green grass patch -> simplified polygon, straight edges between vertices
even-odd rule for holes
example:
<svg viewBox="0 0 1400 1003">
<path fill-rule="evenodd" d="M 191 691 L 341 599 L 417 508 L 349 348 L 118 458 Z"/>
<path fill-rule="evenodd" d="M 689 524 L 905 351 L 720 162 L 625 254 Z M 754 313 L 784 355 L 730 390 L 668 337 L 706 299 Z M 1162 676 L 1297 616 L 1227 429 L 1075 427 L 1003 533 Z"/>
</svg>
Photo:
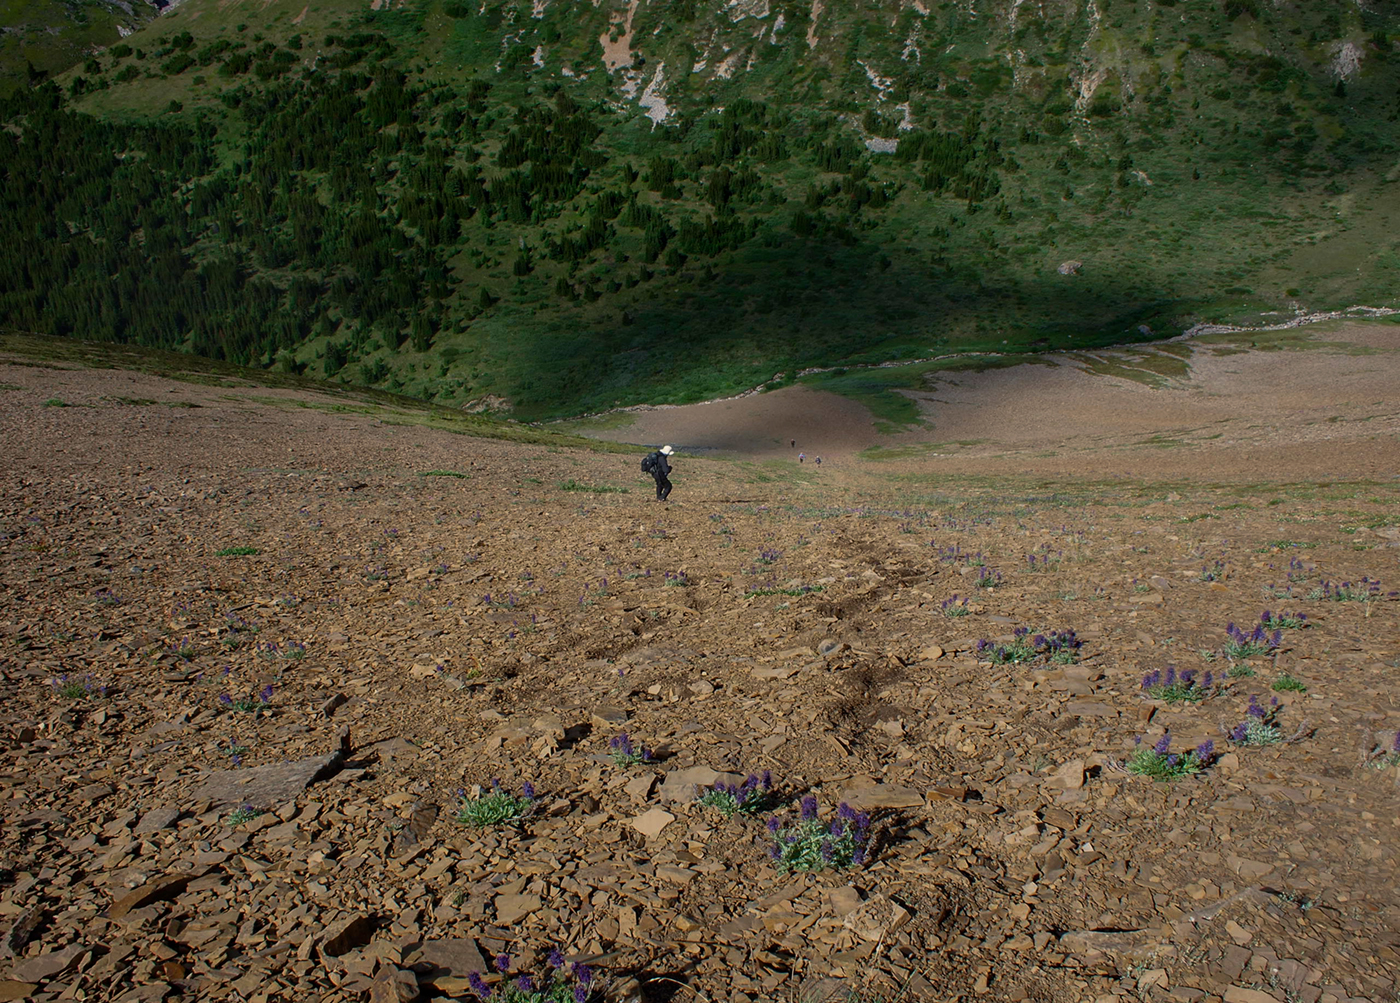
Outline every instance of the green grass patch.
<svg viewBox="0 0 1400 1003">
<path fill-rule="evenodd" d="M 216 551 L 215 556 L 221 557 L 234 556 L 251 556 L 259 554 L 258 548 L 247 546 L 229 546 Z"/>
<path fill-rule="evenodd" d="M 470 475 L 462 472 L 451 470 L 430 470 L 428 471 L 419 472 L 418 477 L 444 477 L 460 479 L 469 479 Z"/>
</svg>

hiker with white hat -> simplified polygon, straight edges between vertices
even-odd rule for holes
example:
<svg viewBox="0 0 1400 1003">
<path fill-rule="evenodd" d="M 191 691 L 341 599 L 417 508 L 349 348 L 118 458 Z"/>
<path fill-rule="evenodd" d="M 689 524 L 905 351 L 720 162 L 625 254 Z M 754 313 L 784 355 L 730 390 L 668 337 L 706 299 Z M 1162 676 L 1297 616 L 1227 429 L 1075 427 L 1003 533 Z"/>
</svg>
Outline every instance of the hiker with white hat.
<svg viewBox="0 0 1400 1003">
<path fill-rule="evenodd" d="M 641 464 L 642 472 L 652 474 L 656 484 L 656 495 L 658 501 L 666 501 L 672 488 L 668 475 L 671 471 L 669 458 L 675 451 L 670 444 L 661 447 L 657 452 L 651 453 L 644 457 Z"/>
</svg>

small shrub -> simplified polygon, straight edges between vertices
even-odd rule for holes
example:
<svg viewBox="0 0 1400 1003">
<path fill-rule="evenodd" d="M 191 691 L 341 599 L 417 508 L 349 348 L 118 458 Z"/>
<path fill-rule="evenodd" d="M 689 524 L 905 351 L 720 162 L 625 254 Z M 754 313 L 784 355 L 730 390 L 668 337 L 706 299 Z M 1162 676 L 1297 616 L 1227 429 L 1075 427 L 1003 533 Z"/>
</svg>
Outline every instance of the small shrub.
<svg viewBox="0 0 1400 1003">
<path fill-rule="evenodd" d="M 465 791 L 459 792 L 457 813 L 454 820 L 458 823 L 476 828 L 484 828 L 501 825 L 519 826 L 532 814 L 536 801 L 536 793 L 531 782 L 523 782 L 520 796 L 513 795 L 504 790 L 497 779 L 492 779 L 492 791 L 468 795 Z"/>
<path fill-rule="evenodd" d="M 1285 741 L 1283 733 L 1277 721 L 1281 710 L 1277 696 L 1271 698 L 1270 706 L 1266 708 L 1259 704 L 1257 695 L 1251 695 L 1244 717 L 1229 733 L 1228 738 L 1231 743 L 1246 747 L 1259 747 L 1273 745 Z"/>
<path fill-rule="evenodd" d="M 487 983 L 480 972 L 470 972 L 467 977 L 470 989 L 480 1001 L 492 1000 L 496 1003 L 597 1003 L 602 997 L 602 988 L 587 965 L 577 963 L 569 964 L 556 948 L 548 956 L 547 963 L 551 970 L 548 975 L 540 978 L 524 973 L 498 983 L 493 987 Z M 493 964 L 499 974 L 504 977 L 510 974 L 511 960 L 507 954 L 501 954 L 494 959 Z"/>
<path fill-rule="evenodd" d="M 751 774 L 739 785 L 717 782 L 712 788 L 705 791 L 698 799 L 701 804 L 718 810 L 727 818 L 737 814 L 751 816 L 776 808 L 779 799 L 773 790 L 771 772 L 765 771 L 761 777 Z"/>
<path fill-rule="evenodd" d="M 1227 625 L 1226 631 L 1228 640 L 1221 651 L 1228 660 L 1236 661 L 1274 652 L 1280 645 L 1282 638 L 1281 630 L 1276 629 L 1270 634 L 1261 620 L 1248 634 L 1244 632 L 1232 622 Z"/>
<path fill-rule="evenodd" d="M 1152 747 L 1139 747 L 1128 759 L 1126 767 L 1130 773 L 1163 781 L 1175 779 L 1199 773 L 1210 765 L 1214 758 L 1214 746 L 1212 741 L 1207 740 L 1194 749 L 1179 755 L 1170 752 L 1171 736 L 1165 733 Z"/>
<path fill-rule="evenodd" d="M 56 696 L 69 700 L 76 700 L 94 697 L 105 697 L 110 689 L 107 685 L 99 682 L 91 673 L 79 677 L 73 678 L 66 674 L 50 679 L 48 684 Z"/>
<path fill-rule="evenodd" d="M 801 800 L 800 819 L 795 825 L 783 826 L 775 815 L 768 820 L 767 827 L 774 840 L 770 852 L 780 873 L 820 871 L 830 869 L 840 870 L 864 864 L 868 846 L 869 818 L 843 802 L 838 806 L 835 819 L 828 823 L 819 821 L 816 796 L 808 795 Z"/>
<path fill-rule="evenodd" d="M 1364 576 L 1357 582 L 1345 581 L 1338 584 L 1325 580 L 1308 594 L 1308 599 L 1341 602 L 1369 602 L 1382 596 L 1380 581 Z M 1391 593 L 1386 597 L 1393 597 L 1398 593 Z"/>
<path fill-rule="evenodd" d="M 49 407 L 68 407 L 71 406 L 61 399 L 57 398 L 49 398 L 43 402 L 42 406 Z"/>
<path fill-rule="evenodd" d="M 225 820 L 226 824 L 231 825 L 239 825 L 252 820 L 265 813 L 250 804 L 244 804 L 230 813 Z"/>
<path fill-rule="evenodd" d="M 1187 669 L 1178 673 L 1174 666 L 1168 665 L 1165 671 L 1156 670 L 1143 676 L 1142 689 L 1148 696 L 1171 704 L 1191 702 L 1198 702 L 1209 696 L 1214 683 L 1212 674 L 1208 671 L 1198 683 L 1193 670 Z"/>
<path fill-rule="evenodd" d="M 260 552 L 257 548 L 249 546 L 230 546 L 216 551 L 215 556 L 219 557 L 234 556 L 249 556 L 256 555 Z"/>
<path fill-rule="evenodd" d="M 219 696 L 219 703 L 227 709 L 243 713 L 250 713 L 257 714 L 269 704 L 274 693 L 274 683 L 267 683 L 261 690 L 243 697 L 235 697 L 226 692 Z"/>
<path fill-rule="evenodd" d="M 1307 692 L 1308 687 L 1302 682 L 1289 674 L 1285 673 L 1278 676 L 1273 683 L 1271 688 L 1275 691 L 1282 692 Z"/>
<path fill-rule="evenodd" d="M 683 587 L 687 587 L 692 584 L 687 575 L 683 570 L 676 572 L 666 572 L 664 579 L 664 586 Z"/>
<path fill-rule="evenodd" d="M 955 594 L 940 604 L 940 612 L 946 617 L 952 618 L 966 616 L 971 612 L 968 607 L 969 599 Z"/>
<path fill-rule="evenodd" d="M 1026 663 L 1042 657 L 1053 664 L 1070 664 L 1076 662 L 1082 643 L 1073 630 L 1053 631 L 1031 635 L 1028 628 L 1018 627 L 1013 632 L 1013 640 L 1007 644 L 996 644 L 985 639 L 979 640 L 975 648 L 975 652 L 980 661 L 989 661 L 995 665 Z"/>
<path fill-rule="evenodd" d="M 629 493 L 629 489 L 605 485 L 590 485 L 582 483 L 571 478 L 556 483 L 557 489 L 572 492 L 583 492 L 603 494 L 612 493 Z"/>
<path fill-rule="evenodd" d="M 651 750 L 643 746 L 635 745 L 627 733 L 621 733 L 609 741 L 609 754 L 614 764 L 621 767 L 626 767 L 655 762 Z"/>
</svg>

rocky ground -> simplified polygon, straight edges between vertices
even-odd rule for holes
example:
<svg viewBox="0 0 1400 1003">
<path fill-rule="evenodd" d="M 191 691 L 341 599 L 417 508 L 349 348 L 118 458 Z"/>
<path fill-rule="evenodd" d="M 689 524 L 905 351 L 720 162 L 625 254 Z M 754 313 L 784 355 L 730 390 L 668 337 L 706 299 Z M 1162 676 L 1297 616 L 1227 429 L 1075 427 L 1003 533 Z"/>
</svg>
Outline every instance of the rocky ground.
<svg viewBox="0 0 1400 1003">
<path fill-rule="evenodd" d="M 0 805 L 0 1000 L 471 1000 L 477 971 L 504 997 L 521 973 L 545 977 L 551 950 L 593 968 L 593 1000 L 1169 1000 L 1394 1001 L 1400 988 L 1400 757 L 1396 757 L 1400 533 L 1392 435 L 1323 482 L 1260 462 L 1248 479 L 1154 471 L 1154 449 L 1079 451 L 1073 475 L 1020 456 L 1016 475 L 922 465 L 677 458 L 673 504 L 655 504 L 634 455 L 469 438 L 414 422 L 414 414 L 317 393 L 77 367 L 12 355 L 0 365 Z M 769 815 L 790 831 L 808 794 L 827 823 L 843 801 L 872 819 L 865 860 L 846 869 L 792 873 L 770 856 Z M 706 785 L 768 770 L 782 803 L 753 817 L 727 817 L 695 799 Z M 1202 772 L 1166 783 L 1128 772 L 1124 763 L 1166 735 L 1179 753 L 1211 738 L 1217 755 Z M 514 796 L 527 781 L 537 795 L 519 823 L 479 829 L 457 822 L 465 798 L 491 792 L 493 779 Z M 1227 623 L 1251 630 L 1265 610 L 1306 616 L 1266 652 L 1228 656 Z M 1073 660 L 999 663 L 1021 629 L 1076 632 Z M 1170 666 L 1214 678 L 1199 700 L 1172 704 L 1143 693 L 1143 675 Z M 1277 724 L 1274 745 L 1231 742 L 1253 695 Z M 619 766 L 609 748 L 624 733 L 654 761 Z M 1196 443 L 1203 469 L 1220 470 L 1223 444 Z M 509 983 L 490 959 L 510 954 Z"/>
</svg>

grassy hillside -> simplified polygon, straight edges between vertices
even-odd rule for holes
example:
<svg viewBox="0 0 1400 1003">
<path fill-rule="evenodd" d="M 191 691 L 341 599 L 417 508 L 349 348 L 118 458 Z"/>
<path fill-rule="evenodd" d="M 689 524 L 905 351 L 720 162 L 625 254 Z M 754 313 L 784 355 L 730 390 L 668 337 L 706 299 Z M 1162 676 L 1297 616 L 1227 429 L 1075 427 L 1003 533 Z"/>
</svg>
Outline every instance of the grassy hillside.
<svg viewBox="0 0 1400 1003">
<path fill-rule="evenodd" d="M 22 91 L 6 105 L 4 239 L 22 252 L 0 265 L 0 321 L 15 329 L 136 342 L 369 384 L 454 404 L 495 395 L 523 418 L 570 414 L 634 402 L 699 399 L 817 368 L 971 351 L 1076 346 L 1174 335 L 1197 319 L 1230 320 L 1295 310 L 1395 304 L 1400 283 L 1400 55 L 1392 41 L 1400 16 L 1387 5 L 1122 0 L 924 5 L 674 0 L 635 4 L 405 2 L 386 9 L 334 0 L 243 5 L 191 0 L 49 87 Z"/>
<path fill-rule="evenodd" d="M 158 10 L 146 0 L 0 0 L 0 97 L 86 62 L 94 50 L 111 45 L 154 18 Z"/>
</svg>

